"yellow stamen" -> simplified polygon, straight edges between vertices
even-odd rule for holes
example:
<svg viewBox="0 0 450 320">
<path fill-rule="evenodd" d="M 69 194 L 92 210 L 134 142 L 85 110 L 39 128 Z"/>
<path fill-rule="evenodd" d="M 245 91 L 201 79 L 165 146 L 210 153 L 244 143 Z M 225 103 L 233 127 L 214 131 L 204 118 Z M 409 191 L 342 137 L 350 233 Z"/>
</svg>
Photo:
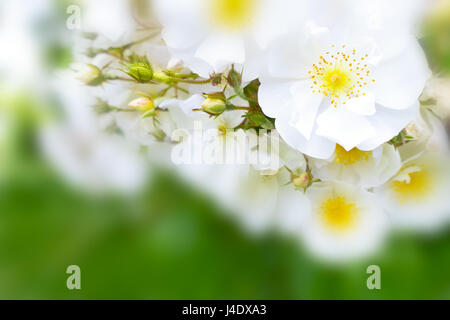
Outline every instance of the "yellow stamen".
<svg viewBox="0 0 450 320">
<path fill-rule="evenodd" d="M 238 30 L 248 26 L 251 22 L 254 15 L 256 5 L 258 0 L 210 0 L 210 8 L 211 16 L 213 23 L 217 25 L 222 28 L 234 30 Z"/>
<path fill-rule="evenodd" d="M 391 186 L 396 196 L 401 202 L 405 202 L 417 200 L 420 200 L 429 196 L 432 191 L 432 181 L 431 176 L 429 171 L 422 166 L 409 166 L 402 171 L 408 171 L 408 169 L 415 168 L 404 173 L 408 177 L 400 181 L 399 180 L 393 181 Z"/>
<path fill-rule="evenodd" d="M 344 197 L 337 196 L 339 197 L 331 198 L 326 200 L 322 203 L 320 208 L 319 213 L 322 217 L 324 225 L 334 231 L 340 232 L 347 231 L 352 228 L 355 224 L 357 219 L 358 211 L 355 203 L 350 202 Z"/>
<path fill-rule="evenodd" d="M 342 164 L 346 166 L 355 164 L 355 163 L 364 161 L 368 161 L 370 156 L 371 156 L 371 153 L 369 152 L 362 151 L 356 148 L 353 149 L 349 151 L 346 151 L 342 146 L 338 145 L 336 146 L 334 162 L 340 164 Z"/>
<path fill-rule="evenodd" d="M 358 54 L 355 49 L 351 50 L 346 49 L 345 45 L 342 46 L 341 51 L 336 51 L 334 44 L 331 50 L 320 56 L 319 61 L 311 67 L 308 73 L 310 78 L 315 80 L 312 87 L 313 91 L 330 98 L 330 103 L 336 107 L 341 103 L 345 104 L 345 102 L 351 99 L 360 97 L 360 94 L 367 95 L 364 91 L 368 89 L 368 83 L 375 81 L 370 79 L 371 71 L 368 64 L 361 65 L 359 61 L 363 61 L 369 57 L 367 54 L 363 55 Z"/>
</svg>

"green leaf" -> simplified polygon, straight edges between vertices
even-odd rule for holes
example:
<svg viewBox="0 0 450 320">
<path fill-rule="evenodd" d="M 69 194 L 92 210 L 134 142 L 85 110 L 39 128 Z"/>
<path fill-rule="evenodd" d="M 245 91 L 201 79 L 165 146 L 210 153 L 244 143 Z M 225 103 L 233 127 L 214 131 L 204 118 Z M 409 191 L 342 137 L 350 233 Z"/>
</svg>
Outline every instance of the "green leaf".
<svg viewBox="0 0 450 320">
<path fill-rule="evenodd" d="M 242 98 L 247 100 L 244 90 L 241 86 L 242 84 L 242 79 L 241 74 L 236 71 L 233 66 L 228 75 L 227 80 L 229 84 L 234 90 L 236 94 Z"/>
<path fill-rule="evenodd" d="M 244 89 L 244 91 L 245 99 L 249 102 L 250 106 L 254 107 L 258 107 L 258 92 L 260 84 L 259 80 L 257 79 L 249 83 Z"/>
<path fill-rule="evenodd" d="M 251 123 L 257 126 L 267 130 L 271 130 L 275 128 L 273 122 L 263 114 L 260 112 L 248 112 L 246 116 Z"/>
</svg>

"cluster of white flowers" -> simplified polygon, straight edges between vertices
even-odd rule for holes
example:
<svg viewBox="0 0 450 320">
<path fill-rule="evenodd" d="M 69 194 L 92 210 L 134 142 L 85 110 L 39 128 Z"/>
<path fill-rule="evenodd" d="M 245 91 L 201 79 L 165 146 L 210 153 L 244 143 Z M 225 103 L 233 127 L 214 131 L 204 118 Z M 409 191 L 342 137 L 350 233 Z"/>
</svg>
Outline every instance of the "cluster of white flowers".
<svg viewBox="0 0 450 320">
<path fill-rule="evenodd" d="M 439 118 L 419 100 L 431 73 L 415 32 L 427 0 L 150 0 L 155 16 L 145 16 L 127 1 L 114 0 L 121 5 L 105 5 L 110 12 L 103 17 L 117 17 L 112 29 L 105 31 L 106 23 L 88 24 L 76 48 L 84 53 L 78 60 L 86 65 L 76 77 L 91 88 L 91 94 L 100 97 L 94 107 L 103 126 L 126 137 L 129 144 L 146 150 L 149 157 L 160 164 L 171 166 L 190 181 L 212 195 L 252 231 L 259 231 L 275 227 L 282 232 L 298 237 L 317 256 L 333 260 L 343 260 L 373 253 L 391 228 L 437 229 L 450 221 L 450 201 L 445 197 L 450 192 L 447 163 L 447 136 Z M 92 0 L 85 9 L 91 13 L 89 7 L 106 1 Z"/>
</svg>

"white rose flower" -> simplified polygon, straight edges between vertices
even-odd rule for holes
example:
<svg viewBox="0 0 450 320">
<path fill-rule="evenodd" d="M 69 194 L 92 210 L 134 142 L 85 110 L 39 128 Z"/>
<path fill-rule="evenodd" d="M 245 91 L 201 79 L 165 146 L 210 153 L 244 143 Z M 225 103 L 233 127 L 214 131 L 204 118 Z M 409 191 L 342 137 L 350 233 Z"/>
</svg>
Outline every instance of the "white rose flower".
<svg viewBox="0 0 450 320">
<path fill-rule="evenodd" d="M 276 119 L 276 126 L 280 134 L 291 146 L 312 157 L 327 159 L 332 156 L 337 143 L 348 151 L 356 147 L 361 150 L 368 151 L 373 150 L 396 135 L 411 121 L 415 118 L 419 108 L 418 99 L 429 76 L 429 71 L 424 54 L 416 39 L 407 32 L 400 32 L 400 27 L 391 28 L 392 24 L 375 24 L 366 16 L 351 11 L 339 17 L 338 22 L 323 26 L 310 22 L 305 28 L 282 37 L 272 45 L 268 53 L 267 74 L 260 79 L 262 84 L 259 93 L 259 102 L 265 114 Z"/>
<path fill-rule="evenodd" d="M 232 63 L 238 66 L 244 66 L 244 79 L 249 80 L 256 78 L 261 67 L 258 57 L 261 48 L 265 48 L 274 37 L 287 31 L 290 24 L 302 17 L 304 1 L 286 0 L 159 0 L 155 2 L 160 19 L 164 27 L 163 32 L 163 37 L 171 51 L 175 56 L 181 59 L 195 72 L 206 78 L 213 72 L 221 72 Z"/>
<path fill-rule="evenodd" d="M 431 231 L 445 226 L 445 222 L 450 218 L 450 207 L 448 199 L 450 192 L 449 175 L 448 158 L 440 154 L 427 151 L 406 161 L 399 173 L 383 186 L 374 190 L 377 196 L 382 205 L 389 214 L 393 225 L 400 228 L 410 229 L 422 231 Z"/>
<path fill-rule="evenodd" d="M 308 249 L 319 258 L 337 262 L 360 257 L 374 252 L 381 244 L 388 227 L 386 216 L 374 200 L 373 194 L 348 184 L 335 182 L 314 183 L 307 191 L 306 195 L 310 202 L 309 207 L 304 205 L 304 201 L 295 194 L 288 201 L 292 204 L 291 211 L 297 211 L 298 215 L 297 220 L 293 219 L 291 214 L 292 221 L 296 221 L 300 226 L 298 233 L 304 241 Z"/>
<path fill-rule="evenodd" d="M 311 158 L 310 161 L 313 176 L 324 181 L 332 180 L 345 182 L 367 188 L 379 186 L 385 183 L 394 175 L 398 172 L 402 165 L 400 155 L 393 145 L 385 144 L 372 151 L 363 151 L 355 148 L 347 152 L 342 146 L 337 145 L 334 153 L 332 157 L 326 160 L 315 159 Z"/>
</svg>

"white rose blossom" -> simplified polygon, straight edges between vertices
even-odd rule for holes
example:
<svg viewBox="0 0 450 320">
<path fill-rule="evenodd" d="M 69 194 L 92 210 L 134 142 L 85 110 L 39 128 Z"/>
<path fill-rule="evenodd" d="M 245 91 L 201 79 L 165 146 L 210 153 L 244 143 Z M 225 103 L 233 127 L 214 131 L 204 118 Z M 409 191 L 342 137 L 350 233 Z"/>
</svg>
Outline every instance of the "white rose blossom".
<svg viewBox="0 0 450 320">
<path fill-rule="evenodd" d="M 384 183 L 397 173 L 401 166 L 401 160 L 400 155 L 393 145 L 385 144 L 372 151 L 362 151 L 355 148 L 349 151 L 337 145 L 334 153 L 331 158 L 324 160 L 311 158 L 310 162 L 312 166 L 312 170 L 313 176 L 324 181 L 334 180 L 341 181 L 368 188 L 379 186 Z"/>
<path fill-rule="evenodd" d="M 262 67 L 261 58 L 262 51 L 275 37 L 288 31 L 289 27 L 295 24 L 297 20 L 302 18 L 304 11 L 305 1 L 301 0 L 158 0 L 154 3 L 163 26 L 163 37 L 172 53 L 177 57 L 181 59 L 195 72 L 206 78 L 212 73 L 223 71 L 232 64 L 243 67 L 244 79 L 251 80 L 257 77 Z"/>
<path fill-rule="evenodd" d="M 387 218 L 380 206 L 377 205 L 373 194 L 352 185 L 340 182 L 320 182 L 312 185 L 306 192 L 306 201 L 303 193 L 291 190 L 284 197 L 284 206 L 291 205 L 285 212 L 284 219 L 289 218 L 288 223 L 284 222 L 284 226 L 289 226 L 290 233 L 294 232 L 302 239 L 309 250 L 320 259 L 337 262 L 360 257 L 374 252 L 381 245 L 389 226 Z"/>
<path fill-rule="evenodd" d="M 448 197 L 450 191 L 448 157 L 443 157 L 443 154 L 427 151 L 405 161 L 400 171 L 389 181 L 384 185 L 376 189 L 376 194 L 381 204 L 389 214 L 392 225 L 398 228 L 411 230 L 426 231 L 432 231 L 443 228 L 448 224 L 450 216 L 450 208 Z"/>
<path fill-rule="evenodd" d="M 294 30 L 274 43 L 267 54 L 267 74 L 261 77 L 261 87 L 259 93 L 259 102 L 265 114 L 276 119 L 276 127 L 282 137 L 293 147 L 310 156 L 323 159 L 330 158 L 337 143 L 348 151 L 356 147 L 365 151 L 370 151 L 393 138 L 416 116 L 419 106 L 418 99 L 430 74 L 425 57 L 420 46 L 414 36 L 393 23 L 379 24 L 372 21 L 373 16 L 357 14 L 360 11 L 349 10 L 335 21 L 329 17 L 328 24 L 321 25 L 311 20 L 303 29 Z"/>
</svg>

